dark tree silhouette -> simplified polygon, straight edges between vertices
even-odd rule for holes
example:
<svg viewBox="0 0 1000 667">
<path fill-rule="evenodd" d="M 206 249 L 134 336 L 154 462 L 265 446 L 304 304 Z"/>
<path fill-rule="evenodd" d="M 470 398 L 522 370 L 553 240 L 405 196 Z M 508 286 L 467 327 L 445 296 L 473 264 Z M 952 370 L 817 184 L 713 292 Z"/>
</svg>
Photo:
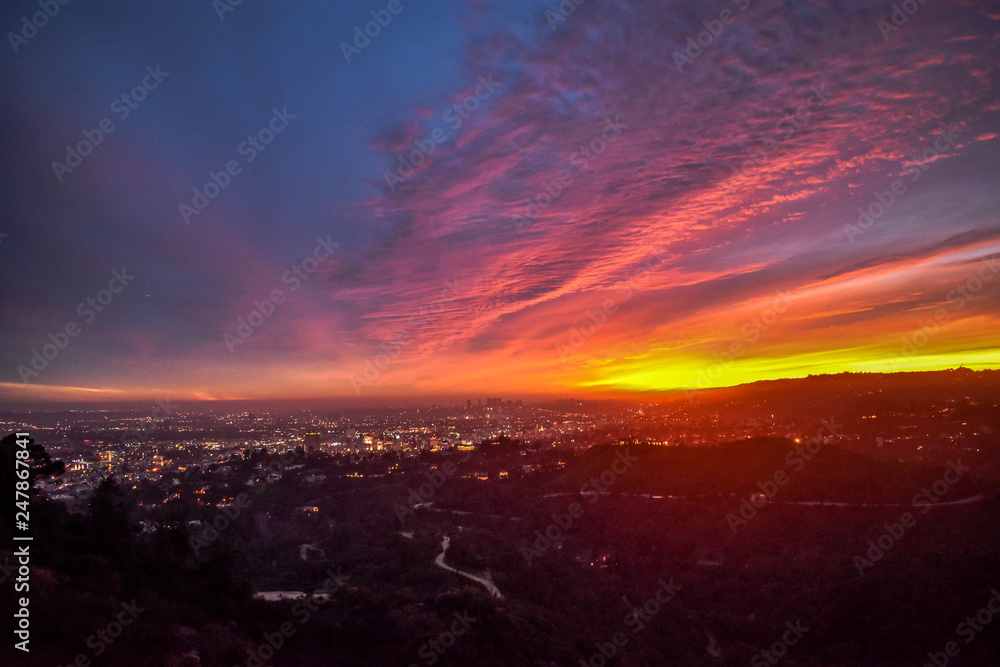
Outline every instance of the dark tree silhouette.
<svg viewBox="0 0 1000 667">
<path fill-rule="evenodd" d="M 17 481 L 28 481 L 29 495 L 33 494 L 35 482 L 40 479 L 61 475 L 66 468 L 62 461 L 53 461 L 42 445 L 36 444 L 30 437 L 26 447 L 27 457 L 29 475 L 27 480 L 21 480 L 17 475 L 16 466 L 17 452 L 23 449 L 17 442 L 17 435 L 12 433 L 0 440 L 0 487 L 5 498 L 13 499 Z M 16 509 L 12 502 L 0 503 L 0 514 L 7 526 L 13 527 Z"/>
<path fill-rule="evenodd" d="M 90 503 L 90 512 L 91 532 L 97 544 L 97 551 L 110 558 L 124 558 L 131 551 L 133 532 L 131 525 L 133 505 L 113 476 L 109 476 L 99 484 Z"/>
</svg>

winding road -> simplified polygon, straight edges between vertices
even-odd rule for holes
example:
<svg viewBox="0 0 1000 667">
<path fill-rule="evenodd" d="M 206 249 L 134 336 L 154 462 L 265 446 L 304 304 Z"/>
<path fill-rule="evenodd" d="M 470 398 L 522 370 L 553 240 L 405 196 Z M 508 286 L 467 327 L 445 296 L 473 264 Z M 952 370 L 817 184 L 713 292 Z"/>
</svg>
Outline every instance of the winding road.
<svg viewBox="0 0 1000 667">
<path fill-rule="evenodd" d="M 499 599 L 504 597 L 493 582 L 485 578 L 451 567 L 444 562 L 445 555 L 450 543 L 450 536 L 445 536 L 441 542 L 442 551 L 435 560 L 436 565 L 444 569 L 458 574 L 474 581 L 482 585 L 495 597 Z"/>
</svg>

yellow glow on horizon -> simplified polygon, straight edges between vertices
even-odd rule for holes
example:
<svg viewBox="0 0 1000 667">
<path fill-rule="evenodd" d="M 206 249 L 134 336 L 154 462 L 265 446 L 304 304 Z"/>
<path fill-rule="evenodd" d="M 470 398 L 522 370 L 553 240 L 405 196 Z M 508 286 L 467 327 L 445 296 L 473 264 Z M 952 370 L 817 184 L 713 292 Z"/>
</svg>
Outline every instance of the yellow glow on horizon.
<svg viewBox="0 0 1000 667">
<path fill-rule="evenodd" d="M 631 392 L 708 389 L 733 386 L 766 380 L 800 378 L 812 375 L 835 374 L 846 372 L 886 373 L 912 371 L 937 371 L 963 367 L 975 370 L 1000 369 L 1000 349 L 975 352 L 960 352 L 922 355 L 890 361 L 886 354 L 877 350 L 848 349 L 829 352 L 806 353 L 776 358 L 758 358 L 736 359 L 730 362 L 712 358 L 664 357 L 661 362 L 626 363 L 613 363 L 603 368 L 591 378 L 579 382 L 581 388 Z"/>
</svg>

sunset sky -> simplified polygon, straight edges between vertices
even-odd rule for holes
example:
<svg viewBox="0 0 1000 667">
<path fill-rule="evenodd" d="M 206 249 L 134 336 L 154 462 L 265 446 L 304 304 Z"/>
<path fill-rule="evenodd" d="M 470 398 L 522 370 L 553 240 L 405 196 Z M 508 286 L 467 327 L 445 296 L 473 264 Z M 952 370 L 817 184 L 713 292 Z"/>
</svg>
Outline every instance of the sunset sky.
<svg viewBox="0 0 1000 667">
<path fill-rule="evenodd" d="M 224 12 L 220 3 L 68 3 L 34 31 L 21 32 L 39 5 L 17 0 L 1 9 L 0 102 L 0 401 L 331 397 L 594 395 L 719 386 L 821 373 L 1000 367 L 1000 2 L 935 0 L 926 4 L 881 2 L 588 0 L 564 17 L 556 0 L 245 2 Z M 66 146 L 89 148 L 85 132 L 101 141 L 76 163 Z"/>
</svg>

